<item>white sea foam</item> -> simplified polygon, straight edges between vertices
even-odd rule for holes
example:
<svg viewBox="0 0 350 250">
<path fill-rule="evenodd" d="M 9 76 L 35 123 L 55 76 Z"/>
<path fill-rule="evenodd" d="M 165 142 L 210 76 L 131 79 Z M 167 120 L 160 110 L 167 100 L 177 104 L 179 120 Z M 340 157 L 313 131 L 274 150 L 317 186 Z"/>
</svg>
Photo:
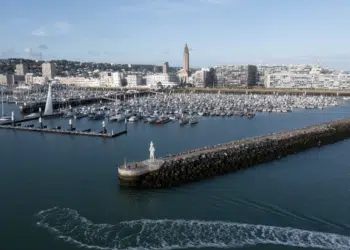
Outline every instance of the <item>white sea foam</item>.
<svg viewBox="0 0 350 250">
<path fill-rule="evenodd" d="M 151 220 L 145 219 L 121 222 L 115 225 L 105 224 L 96 224 L 79 215 L 77 211 L 67 208 L 61 208 L 55 207 L 50 209 L 41 211 L 36 215 L 38 219 L 37 225 L 48 229 L 59 238 L 85 248 L 106 250 L 129 249 L 174 249 L 197 248 L 213 247 L 218 248 L 231 248 L 261 244 L 271 244 L 302 247 L 326 249 L 350 249 L 350 237 L 335 234 L 309 231 L 292 228 L 286 228 L 262 225 L 256 225 L 214 221 L 178 220 Z"/>
</svg>

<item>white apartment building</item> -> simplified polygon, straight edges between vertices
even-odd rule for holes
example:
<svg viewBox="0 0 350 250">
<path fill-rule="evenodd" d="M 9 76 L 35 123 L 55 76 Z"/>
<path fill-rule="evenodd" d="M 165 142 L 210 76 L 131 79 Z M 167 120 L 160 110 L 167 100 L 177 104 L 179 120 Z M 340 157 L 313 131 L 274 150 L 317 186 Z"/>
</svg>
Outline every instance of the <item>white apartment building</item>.
<svg viewBox="0 0 350 250">
<path fill-rule="evenodd" d="M 100 85 L 100 81 L 98 78 L 86 77 L 56 77 L 55 80 L 62 84 L 72 85 L 76 85 L 82 87 L 99 87 Z"/>
<path fill-rule="evenodd" d="M 194 84 L 196 88 L 197 87 L 205 87 L 208 83 L 208 77 L 210 73 L 210 69 L 208 68 L 204 68 L 202 69 L 197 71 L 192 74 L 190 78 L 190 83 Z"/>
<path fill-rule="evenodd" d="M 99 79 L 100 81 L 100 86 L 103 87 L 113 87 L 113 83 L 112 74 L 111 72 L 101 72 L 100 75 Z"/>
<path fill-rule="evenodd" d="M 150 88 L 158 87 L 161 83 L 161 86 L 166 87 L 172 87 L 177 86 L 180 82 L 179 76 L 177 74 L 165 73 L 156 73 L 158 74 L 154 74 L 146 75 L 145 77 L 147 86 L 152 87 Z"/>
<path fill-rule="evenodd" d="M 42 64 L 42 75 L 44 78 L 53 79 L 56 75 L 56 68 L 54 63 L 50 62 L 47 62 Z"/>
<path fill-rule="evenodd" d="M 279 73 L 269 74 L 265 75 L 265 84 L 266 88 L 312 88 L 313 80 L 313 76 L 310 74 L 292 74 L 288 72 L 283 72 L 285 73 Z"/>
<path fill-rule="evenodd" d="M 34 83 L 33 78 L 34 78 L 33 73 L 27 73 L 25 76 L 25 82 L 26 84 L 30 84 Z"/>
<path fill-rule="evenodd" d="M 15 74 L 18 75 L 24 76 L 25 75 L 28 73 L 28 64 L 24 63 L 21 62 L 20 64 L 16 64 Z"/>
<path fill-rule="evenodd" d="M 113 87 L 122 87 L 122 80 L 123 76 L 122 73 L 118 72 L 113 72 L 112 75 L 112 83 Z"/>
<path fill-rule="evenodd" d="M 128 74 L 126 78 L 127 82 L 127 86 L 130 87 L 136 87 L 142 84 L 142 76 L 139 74 Z"/>
<path fill-rule="evenodd" d="M 313 68 L 318 68 L 318 66 L 316 65 L 300 64 L 296 64 L 298 65 L 289 65 L 289 73 L 294 74 L 309 74 Z"/>
<path fill-rule="evenodd" d="M 310 71 L 310 74 L 296 74 L 285 72 L 283 73 L 267 74 L 265 78 L 265 86 L 268 88 L 306 88 L 329 89 L 350 89 L 350 73 L 338 73 L 324 74 L 314 73 L 318 71 Z"/>
<path fill-rule="evenodd" d="M 217 85 L 221 86 L 238 85 L 253 85 L 256 83 L 257 67 L 254 65 L 220 65 L 214 67 L 216 77 Z"/>
</svg>

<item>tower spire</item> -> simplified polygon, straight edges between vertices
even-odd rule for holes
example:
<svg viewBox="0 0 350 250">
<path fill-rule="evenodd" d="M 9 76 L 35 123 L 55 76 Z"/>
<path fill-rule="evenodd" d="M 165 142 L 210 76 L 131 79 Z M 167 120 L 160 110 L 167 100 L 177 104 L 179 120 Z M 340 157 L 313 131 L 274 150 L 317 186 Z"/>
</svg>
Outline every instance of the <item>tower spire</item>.
<svg viewBox="0 0 350 250">
<path fill-rule="evenodd" d="M 185 53 L 189 53 L 189 51 L 187 43 L 185 43 L 184 52 Z"/>
</svg>

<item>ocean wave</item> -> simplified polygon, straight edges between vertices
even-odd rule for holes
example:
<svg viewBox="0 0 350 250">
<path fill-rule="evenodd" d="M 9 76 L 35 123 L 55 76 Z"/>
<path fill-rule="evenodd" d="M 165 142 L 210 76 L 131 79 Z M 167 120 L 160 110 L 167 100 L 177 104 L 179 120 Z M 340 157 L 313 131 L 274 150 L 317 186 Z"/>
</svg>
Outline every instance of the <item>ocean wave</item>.
<svg viewBox="0 0 350 250">
<path fill-rule="evenodd" d="M 151 249 L 155 250 L 160 249 L 175 249 L 198 248 L 214 247 L 215 248 L 234 248 L 252 245 L 265 244 L 270 244 L 310 248 L 329 249 L 350 249 L 350 237 L 336 234 L 310 231 L 292 228 L 286 228 L 262 225 L 256 225 L 215 221 L 181 220 L 171 220 L 167 219 L 157 220 L 142 219 L 138 220 L 121 222 L 114 225 L 108 224 L 96 224 L 83 217 L 75 210 L 67 208 L 61 208 L 56 207 L 41 211 L 35 215 L 38 219 L 37 225 L 41 227 L 46 228 L 59 238 L 63 240 L 88 249 L 113 250 Z"/>
</svg>

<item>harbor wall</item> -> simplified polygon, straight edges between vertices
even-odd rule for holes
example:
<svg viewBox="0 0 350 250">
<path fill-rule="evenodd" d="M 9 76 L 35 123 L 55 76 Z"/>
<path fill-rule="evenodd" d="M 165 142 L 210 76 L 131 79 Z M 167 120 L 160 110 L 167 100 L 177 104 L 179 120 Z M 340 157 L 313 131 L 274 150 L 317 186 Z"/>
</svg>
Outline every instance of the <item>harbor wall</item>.
<svg viewBox="0 0 350 250">
<path fill-rule="evenodd" d="M 298 153 L 314 147 L 320 147 L 324 145 L 331 144 L 350 137 L 350 118 L 345 118 L 318 125 L 271 134 L 257 137 L 253 137 L 221 144 L 207 150 L 200 149 L 191 151 L 191 153 L 169 158 L 165 158 L 165 163 L 156 171 L 148 173 L 142 176 L 138 177 L 136 186 L 135 180 L 129 180 L 131 185 L 143 188 L 163 188 L 175 186 L 233 172 L 244 169 L 259 164 L 279 159 L 288 155 Z M 126 179 L 123 184 L 128 184 Z"/>
<path fill-rule="evenodd" d="M 244 94 L 247 92 L 253 94 L 285 94 L 302 95 L 306 94 L 307 95 L 312 95 L 335 96 L 350 96 L 350 90 L 345 90 L 313 89 L 287 89 L 265 88 L 258 87 L 254 88 L 248 88 L 195 88 L 177 89 L 174 91 L 179 92 L 189 92 L 193 91 L 199 93 L 218 93 L 219 90 L 221 93 L 238 94 Z"/>
</svg>

